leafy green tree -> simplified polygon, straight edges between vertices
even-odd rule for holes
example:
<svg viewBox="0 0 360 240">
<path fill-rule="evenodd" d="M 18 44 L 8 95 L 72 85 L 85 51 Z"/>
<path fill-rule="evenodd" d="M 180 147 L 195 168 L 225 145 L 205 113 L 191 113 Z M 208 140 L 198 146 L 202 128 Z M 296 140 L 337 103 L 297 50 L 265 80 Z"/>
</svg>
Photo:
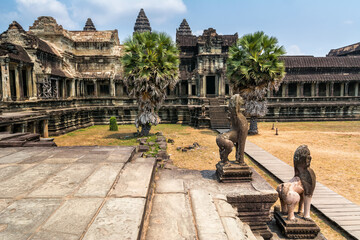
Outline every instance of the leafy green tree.
<svg viewBox="0 0 360 240">
<path fill-rule="evenodd" d="M 173 89 L 178 81 L 179 69 L 179 52 L 175 44 L 167 34 L 154 32 L 144 32 L 142 33 L 136 33 L 124 43 L 124 50 L 125 54 L 122 58 L 122 63 L 124 71 L 124 82 L 127 87 L 129 95 L 136 98 L 139 106 L 139 112 L 135 120 L 135 124 L 137 128 L 141 127 L 141 135 L 148 135 L 152 125 L 157 125 L 160 120 L 158 112 L 166 96 L 167 88 Z"/>
<path fill-rule="evenodd" d="M 261 31 L 245 35 L 237 41 L 236 45 L 230 47 L 227 63 L 227 76 L 233 88 L 234 93 L 239 93 L 245 101 L 245 112 L 250 118 L 250 125 L 249 134 L 251 135 L 258 134 L 257 123 L 257 117 L 265 116 L 267 112 L 267 105 L 266 96 L 267 92 L 273 89 L 277 91 L 285 75 L 285 69 L 284 62 L 278 59 L 280 56 L 286 53 L 283 46 L 278 46 L 278 40 L 274 37 L 270 37 L 264 34 L 265 33 Z"/>
</svg>

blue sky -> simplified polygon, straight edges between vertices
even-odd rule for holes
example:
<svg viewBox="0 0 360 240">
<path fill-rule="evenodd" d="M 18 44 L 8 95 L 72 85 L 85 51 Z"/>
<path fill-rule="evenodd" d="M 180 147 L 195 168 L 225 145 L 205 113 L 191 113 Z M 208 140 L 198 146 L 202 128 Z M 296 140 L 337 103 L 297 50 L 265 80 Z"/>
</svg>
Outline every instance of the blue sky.
<svg viewBox="0 0 360 240">
<path fill-rule="evenodd" d="M 65 29 L 72 30 L 82 29 L 87 18 L 91 17 L 97 29 L 102 30 L 118 29 L 121 43 L 132 34 L 135 21 L 140 8 L 144 8 L 153 30 L 168 32 L 173 38 L 183 18 L 186 18 L 194 34 L 199 35 L 204 29 L 212 27 L 222 34 L 232 34 L 236 32 L 240 35 L 261 30 L 267 34 L 277 37 L 280 44 L 284 45 L 289 55 L 307 55 L 324 56 L 333 48 L 337 48 L 355 43 L 360 42 L 360 15 L 358 10 L 360 6 L 359 0 L 231 0 L 104 0 L 0 0 L 0 32 L 5 31 L 13 20 L 18 21 L 26 31 L 38 16 L 53 16 Z"/>
</svg>

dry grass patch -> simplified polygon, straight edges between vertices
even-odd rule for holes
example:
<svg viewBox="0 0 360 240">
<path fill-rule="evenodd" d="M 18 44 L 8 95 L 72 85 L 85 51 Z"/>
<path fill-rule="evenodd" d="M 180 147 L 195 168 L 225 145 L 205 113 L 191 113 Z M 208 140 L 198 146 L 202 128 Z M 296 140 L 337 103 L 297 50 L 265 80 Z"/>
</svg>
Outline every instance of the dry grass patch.
<svg viewBox="0 0 360 240">
<path fill-rule="evenodd" d="M 317 180 L 336 192 L 342 195 L 355 203 L 360 204 L 360 180 L 359 176 L 360 168 L 360 122 L 355 121 L 349 122 L 313 122 L 279 123 L 274 124 L 279 128 L 279 135 L 275 136 L 275 131 L 271 129 L 273 123 L 259 123 L 259 135 L 247 137 L 249 140 L 293 167 L 293 156 L 294 152 L 299 145 L 304 144 L 308 145 L 312 157 L 312 161 L 311 165 L 317 176 Z"/>
</svg>

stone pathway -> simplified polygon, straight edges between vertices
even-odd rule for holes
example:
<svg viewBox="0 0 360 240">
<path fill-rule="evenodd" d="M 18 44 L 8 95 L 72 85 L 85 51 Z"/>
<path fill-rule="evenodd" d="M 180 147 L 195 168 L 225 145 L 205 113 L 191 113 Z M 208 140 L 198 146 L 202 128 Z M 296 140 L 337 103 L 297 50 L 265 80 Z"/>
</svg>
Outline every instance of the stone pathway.
<svg viewBox="0 0 360 240">
<path fill-rule="evenodd" d="M 318 182 L 317 182 L 312 202 L 312 206 L 345 231 L 356 239 L 360 239 L 360 206 L 352 202 Z M 267 170 L 282 182 L 287 182 L 293 177 L 294 173 L 293 167 L 290 166 L 251 142 L 247 141 L 246 144 L 245 151 L 248 156 Z"/>
<path fill-rule="evenodd" d="M 0 239 L 13 240 L 34 239 L 38 240 L 43 239 L 51 240 L 64 239 L 70 240 L 75 239 L 138 239 L 143 223 L 143 217 L 147 202 L 150 184 L 152 179 L 156 162 L 154 158 L 136 158 L 130 161 L 135 152 L 135 147 L 61 147 L 57 148 L 6 148 L 0 149 Z"/>
</svg>

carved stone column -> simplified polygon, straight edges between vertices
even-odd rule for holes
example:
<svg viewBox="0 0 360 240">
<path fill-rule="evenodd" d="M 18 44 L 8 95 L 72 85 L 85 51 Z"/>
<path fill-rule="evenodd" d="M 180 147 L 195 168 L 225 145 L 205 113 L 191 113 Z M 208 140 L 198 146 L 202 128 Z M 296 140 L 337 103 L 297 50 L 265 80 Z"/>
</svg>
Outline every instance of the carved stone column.
<svg viewBox="0 0 360 240">
<path fill-rule="evenodd" d="M 334 96 L 334 82 L 331 82 L 330 85 L 330 96 Z"/>
<path fill-rule="evenodd" d="M 344 92 L 345 84 L 343 83 L 341 83 L 340 94 L 340 96 L 344 96 Z"/>
<path fill-rule="evenodd" d="M 43 130 L 43 136 L 44 138 L 48 138 L 49 137 L 48 130 L 48 120 L 44 120 L 43 125 L 44 123 Z"/>
<path fill-rule="evenodd" d="M 316 88 L 315 95 L 318 96 L 319 96 L 319 83 L 316 83 Z"/>
<path fill-rule="evenodd" d="M 356 83 L 355 84 L 355 96 L 359 96 L 359 82 L 358 82 Z"/>
<path fill-rule="evenodd" d="M 349 82 L 346 82 L 344 88 L 344 95 L 347 96 L 348 96 L 349 90 L 348 92 L 349 88 Z"/>
<path fill-rule="evenodd" d="M 315 85 L 317 84 L 313 83 L 311 85 L 311 97 L 317 96 L 316 95 L 316 89 L 315 91 L 316 86 Z"/>
<path fill-rule="evenodd" d="M 98 97 L 98 90 L 97 85 L 98 85 L 96 80 L 93 80 L 94 86 L 94 93 L 95 97 Z"/>
<path fill-rule="evenodd" d="M 17 65 L 15 68 L 15 80 L 16 96 L 16 101 L 19 101 L 21 97 L 20 86 L 20 79 L 18 67 Z"/>
<path fill-rule="evenodd" d="M 32 84 L 33 93 L 32 96 L 35 100 L 36 99 L 39 97 L 38 94 L 36 76 L 34 69 L 31 70 Z"/>
<path fill-rule="evenodd" d="M 26 74 L 27 90 L 27 95 L 30 99 L 33 95 L 33 87 L 32 78 L 31 67 L 27 66 L 26 69 Z"/>
<path fill-rule="evenodd" d="M 326 97 L 329 97 L 330 95 L 330 83 L 326 83 Z"/>
<path fill-rule="evenodd" d="M 1 68 L 1 72 L 2 90 L 2 100 L 5 101 L 11 101 L 11 96 L 10 83 L 9 64 L 9 59 L 3 59 L 0 64 Z"/>
<path fill-rule="evenodd" d="M 23 100 L 24 98 L 24 93 L 23 78 L 24 77 L 22 72 L 23 64 L 24 63 L 20 63 L 18 66 L 19 83 L 20 99 Z"/>
<path fill-rule="evenodd" d="M 75 93 L 76 86 L 75 85 L 75 79 L 72 79 L 71 82 L 70 96 L 73 97 L 75 97 L 76 94 Z"/>
<path fill-rule="evenodd" d="M 113 97 L 115 97 L 116 93 L 115 95 L 115 84 L 114 79 L 110 79 L 109 88 L 110 92 L 110 96 Z"/>
<path fill-rule="evenodd" d="M 287 92 L 288 84 L 284 83 L 283 85 L 282 83 L 282 97 L 286 97 L 287 96 Z"/>
</svg>

